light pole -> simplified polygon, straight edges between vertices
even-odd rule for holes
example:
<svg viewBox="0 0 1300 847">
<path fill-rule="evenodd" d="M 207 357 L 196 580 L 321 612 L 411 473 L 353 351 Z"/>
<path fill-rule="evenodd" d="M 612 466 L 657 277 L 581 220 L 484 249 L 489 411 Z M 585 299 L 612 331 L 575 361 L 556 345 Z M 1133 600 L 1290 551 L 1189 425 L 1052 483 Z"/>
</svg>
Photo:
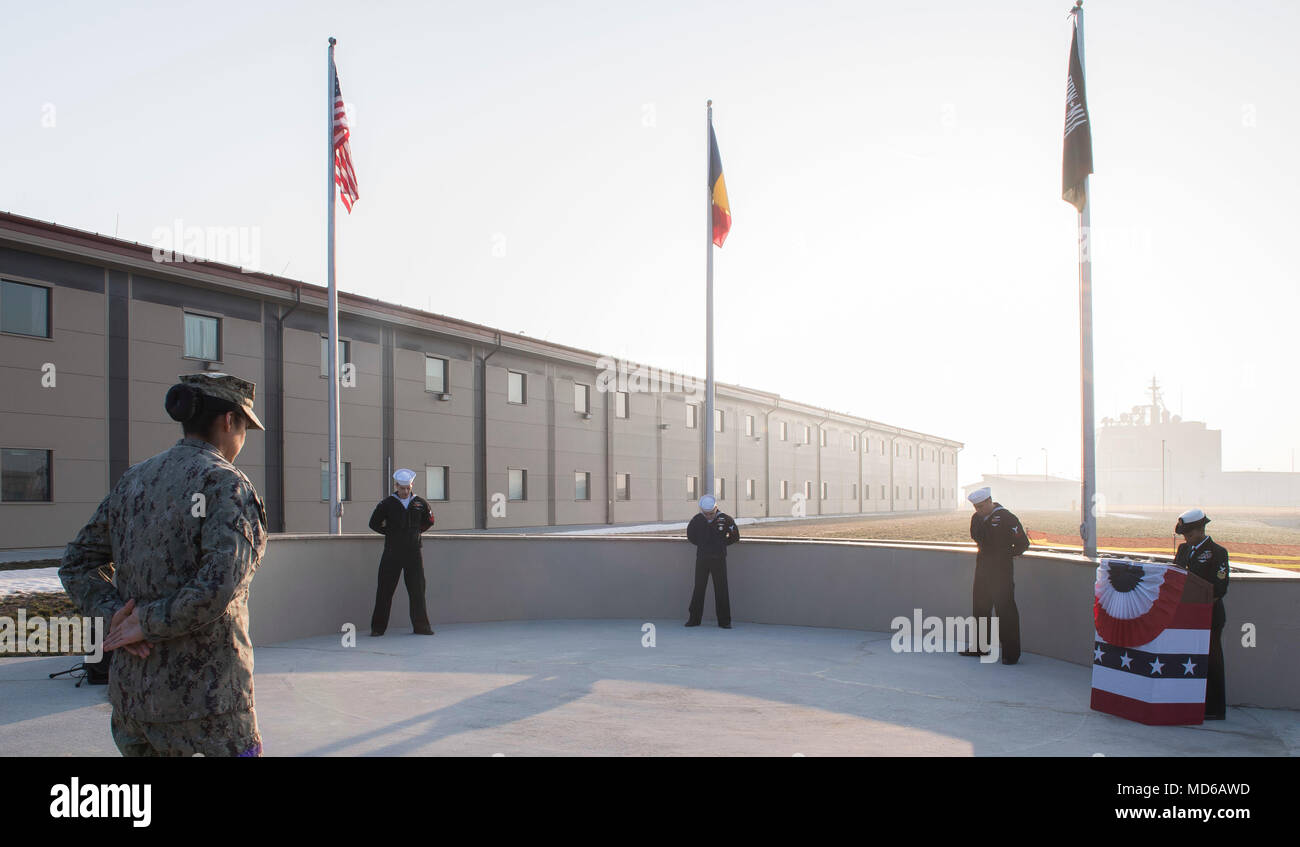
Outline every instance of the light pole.
<svg viewBox="0 0 1300 847">
<path fill-rule="evenodd" d="M 1039 448 L 1044 454 L 1044 478 L 1045 482 L 1049 480 L 1048 467 L 1048 453 L 1047 448 Z"/>
<path fill-rule="evenodd" d="M 997 453 L 992 455 L 995 460 L 995 474 L 1000 475 L 1000 466 Z"/>
</svg>

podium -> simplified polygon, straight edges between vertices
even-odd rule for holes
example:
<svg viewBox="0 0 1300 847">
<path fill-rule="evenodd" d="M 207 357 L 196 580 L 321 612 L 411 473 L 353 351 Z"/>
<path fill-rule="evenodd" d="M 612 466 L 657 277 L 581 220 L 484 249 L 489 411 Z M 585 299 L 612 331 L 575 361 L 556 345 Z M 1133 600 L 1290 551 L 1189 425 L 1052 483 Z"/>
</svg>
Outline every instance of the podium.
<svg viewBox="0 0 1300 847">
<path fill-rule="evenodd" d="M 1172 565 L 1103 558 L 1097 569 L 1094 596 L 1095 633 L 1091 709 L 1149 725 L 1195 725 L 1203 723 L 1213 597 L 1213 589 L 1209 582 Z"/>
</svg>

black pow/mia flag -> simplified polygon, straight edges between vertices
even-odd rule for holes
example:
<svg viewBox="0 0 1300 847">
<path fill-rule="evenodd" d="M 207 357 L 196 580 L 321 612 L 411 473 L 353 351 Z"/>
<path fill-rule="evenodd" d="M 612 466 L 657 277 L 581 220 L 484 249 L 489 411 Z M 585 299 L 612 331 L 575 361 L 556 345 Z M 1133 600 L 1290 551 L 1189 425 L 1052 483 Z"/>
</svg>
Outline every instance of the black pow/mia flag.
<svg viewBox="0 0 1300 847">
<path fill-rule="evenodd" d="M 1067 81 L 1063 163 L 1063 186 L 1062 197 L 1081 213 L 1086 201 L 1085 178 L 1093 172 L 1091 132 L 1086 100 L 1083 70 L 1079 55 L 1077 19 L 1073 29 Z"/>
</svg>

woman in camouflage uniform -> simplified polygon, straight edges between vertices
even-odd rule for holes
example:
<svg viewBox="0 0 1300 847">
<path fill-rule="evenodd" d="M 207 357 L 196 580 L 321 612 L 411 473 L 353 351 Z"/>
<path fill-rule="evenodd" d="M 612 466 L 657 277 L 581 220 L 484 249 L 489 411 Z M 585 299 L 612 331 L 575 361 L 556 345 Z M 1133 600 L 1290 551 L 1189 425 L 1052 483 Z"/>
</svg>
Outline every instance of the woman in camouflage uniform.
<svg viewBox="0 0 1300 847">
<path fill-rule="evenodd" d="M 181 423 L 184 437 L 166 451 L 128 468 L 66 550 L 59 573 L 65 588 L 84 613 L 112 620 L 104 648 L 113 651 L 109 684 L 114 741 L 125 756 L 164 755 L 255 756 L 262 754 L 253 698 L 253 650 L 248 631 L 248 590 L 265 549 L 267 530 L 264 506 L 249 478 L 232 464 L 244 445 L 246 428 L 264 429 L 253 410 L 254 384 L 223 373 L 183 374 L 165 397 L 168 414 Z"/>
</svg>

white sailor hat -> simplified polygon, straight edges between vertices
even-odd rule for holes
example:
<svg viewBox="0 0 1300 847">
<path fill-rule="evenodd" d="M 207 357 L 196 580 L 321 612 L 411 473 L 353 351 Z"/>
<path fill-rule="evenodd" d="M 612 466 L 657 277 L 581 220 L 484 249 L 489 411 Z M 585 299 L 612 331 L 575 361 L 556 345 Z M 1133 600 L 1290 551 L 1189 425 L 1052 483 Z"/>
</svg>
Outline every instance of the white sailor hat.
<svg viewBox="0 0 1300 847">
<path fill-rule="evenodd" d="M 982 487 L 971 492 L 967 498 L 972 504 L 977 504 L 986 500 L 991 499 L 991 487 Z"/>
<path fill-rule="evenodd" d="M 1175 533 L 1181 535 L 1185 529 L 1194 528 L 1202 528 L 1211 521 L 1200 508 L 1193 508 L 1181 514 L 1178 519 L 1175 529 Z"/>
<path fill-rule="evenodd" d="M 713 510 L 716 506 L 715 496 L 706 494 L 699 499 L 699 507 L 702 512 L 708 512 Z"/>
<path fill-rule="evenodd" d="M 416 473 L 412 470 L 403 468 L 396 471 L 393 475 L 393 479 L 400 485 L 410 485 L 416 477 Z"/>
</svg>

